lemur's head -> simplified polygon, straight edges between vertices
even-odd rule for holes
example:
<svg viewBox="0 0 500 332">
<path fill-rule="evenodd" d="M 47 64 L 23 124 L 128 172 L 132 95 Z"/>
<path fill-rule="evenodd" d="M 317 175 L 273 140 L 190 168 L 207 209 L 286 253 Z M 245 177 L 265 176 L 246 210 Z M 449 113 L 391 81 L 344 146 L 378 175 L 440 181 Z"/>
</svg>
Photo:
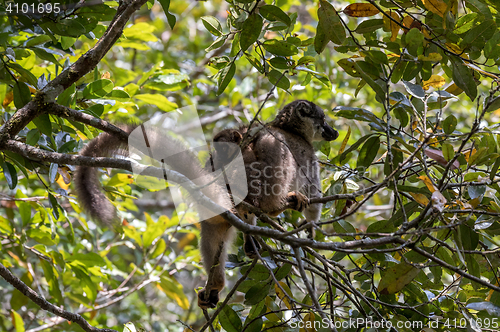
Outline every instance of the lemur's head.
<svg viewBox="0 0 500 332">
<path fill-rule="evenodd" d="M 325 140 L 330 141 L 334 140 L 339 136 L 338 132 L 334 129 L 326 122 L 324 113 L 322 109 L 312 102 L 304 100 L 296 100 L 286 105 L 280 112 L 272 124 L 276 126 L 295 133 L 301 136 L 309 142 Z"/>
</svg>

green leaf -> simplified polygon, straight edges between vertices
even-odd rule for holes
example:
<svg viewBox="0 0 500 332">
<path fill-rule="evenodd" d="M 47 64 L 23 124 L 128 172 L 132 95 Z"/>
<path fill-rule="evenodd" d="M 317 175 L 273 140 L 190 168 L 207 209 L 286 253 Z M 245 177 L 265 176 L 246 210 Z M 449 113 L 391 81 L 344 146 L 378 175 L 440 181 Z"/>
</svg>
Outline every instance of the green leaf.
<svg viewBox="0 0 500 332">
<path fill-rule="evenodd" d="M 417 56 L 419 47 L 423 47 L 423 43 L 425 39 L 425 37 L 419 29 L 410 29 L 405 36 L 406 46 L 409 53 L 414 56 Z"/>
<path fill-rule="evenodd" d="M 43 44 L 49 41 L 50 41 L 51 38 L 47 35 L 43 34 L 44 35 L 40 35 L 32 37 L 27 40 L 24 45 L 27 47 L 37 46 L 38 45 Z"/>
<path fill-rule="evenodd" d="M 210 45 L 210 46 L 205 49 L 206 52 L 209 52 L 222 46 L 225 42 L 227 38 L 227 35 L 223 35 L 219 37 Z"/>
<path fill-rule="evenodd" d="M 256 42 L 262 30 L 263 24 L 263 20 L 261 16 L 253 12 L 244 22 L 242 28 L 240 36 L 240 46 L 242 51 L 246 51 L 254 42 Z"/>
<path fill-rule="evenodd" d="M 443 155 L 447 162 L 454 158 L 455 153 L 452 145 L 448 143 L 443 143 L 442 145 L 442 149 Z"/>
<path fill-rule="evenodd" d="M 262 332 L 263 322 L 262 318 L 257 318 L 257 319 L 250 321 L 248 325 L 245 326 L 245 331 L 250 332 Z"/>
<path fill-rule="evenodd" d="M 261 264 L 256 264 L 250 272 L 248 277 L 252 279 L 262 281 L 266 280 L 270 278 L 270 273 L 268 269 L 263 265 Z M 241 268 L 241 274 L 245 274 L 249 268 L 251 266 L 245 266 Z"/>
<path fill-rule="evenodd" d="M 314 38 L 314 47 L 317 54 L 321 54 L 330 40 L 329 40 L 322 27 L 319 23 L 316 30 L 316 34 Z"/>
<path fill-rule="evenodd" d="M 3 162 L 2 165 L 2 170 L 5 178 L 10 189 L 14 189 L 17 185 L 18 180 L 16 168 L 10 163 L 8 162 Z"/>
<path fill-rule="evenodd" d="M 44 272 L 44 276 L 49 286 L 49 293 L 56 301 L 56 303 L 62 304 L 63 302 L 62 296 L 58 280 L 58 275 L 57 271 L 53 265 L 48 262 L 44 260 L 40 260 Z"/>
<path fill-rule="evenodd" d="M 269 293 L 272 285 L 271 284 L 273 283 L 258 283 L 250 288 L 246 293 L 245 296 L 245 302 L 243 302 L 247 305 L 253 305 L 258 303 L 264 299 Z"/>
<path fill-rule="evenodd" d="M 268 78 L 271 83 L 276 86 L 284 90 L 288 90 L 290 87 L 290 82 L 288 78 L 282 73 L 274 69 L 272 69 L 268 74 Z"/>
<path fill-rule="evenodd" d="M 165 112 L 169 112 L 178 108 L 177 104 L 170 101 L 164 96 L 160 94 L 138 94 L 140 95 L 135 95 L 134 98 L 135 98 L 142 101 L 156 106 L 161 110 Z"/>
<path fill-rule="evenodd" d="M 355 30 L 356 33 L 361 34 L 370 33 L 383 28 L 384 24 L 383 23 L 383 19 L 369 19 L 371 20 L 366 20 L 360 23 L 356 29 Z"/>
<path fill-rule="evenodd" d="M 225 305 L 222 309 L 218 317 L 221 325 L 227 332 L 240 332 L 242 328 L 242 323 L 240 318 L 236 312 L 234 311 L 230 305 Z"/>
<path fill-rule="evenodd" d="M 148 224 L 147 228 L 143 235 L 143 243 L 144 247 L 147 247 L 151 245 L 155 239 L 159 237 L 164 233 L 167 228 L 169 224 L 169 219 L 167 216 L 161 215 L 163 216 L 159 217 L 156 223 Z"/>
<path fill-rule="evenodd" d="M 275 55 L 282 56 L 292 56 L 298 54 L 298 50 L 297 46 L 294 45 L 280 40 L 272 39 L 270 40 L 266 40 L 263 44 L 264 49 L 269 52 Z"/>
<path fill-rule="evenodd" d="M 368 168 L 376 157 L 378 150 L 380 146 L 380 140 L 379 136 L 375 136 L 368 139 L 361 149 L 357 160 L 357 167 L 361 167 Z"/>
<path fill-rule="evenodd" d="M 11 309 L 11 312 L 12 322 L 15 328 L 15 332 L 25 332 L 25 328 L 23 320 L 21 316 L 15 311 Z"/>
<path fill-rule="evenodd" d="M 215 17 L 211 16 L 205 16 L 201 17 L 202 22 L 206 29 L 211 33 L 216 36 L 221 36 L 222 34 L 222 28 L 221 24 Z"/>
<path fill-rule="evenodd" d="M 385 93 L 384 88 L 380 85 L 370 76 L 372 73 L 368 71 L 371 68 L 373 68 L 373 65 L 370 65 L 364 61 L 355 61 L 354 66 L 357 71 L 361 76 L 366 83 L 375 91 L 377 98 L 379 102 L 383 101 L 385 98 Z"/>
<path fill-rule="evenodd" d="M 45 27 L 50 29 L 56 35 L 73 37 L 77 38 L 86 33 L 85 26 L 76 19 L 61 19 L 56 21 L 58 22 L 46 21 L 40 27 Z"/>
<path fill-rule="evenodd" d="M 400 291 L 415 278 L 420 271 L 421 270 L 409 264 L 405 263 L 400 263 L 395 266 L 388 268 L 385 272 L 379 283 L 378 287 L 378 291 L 382 294 L 394 294 Z"/>
<path fill-rule="evenodd" d="M 71 99 L 73 94 L 74 94 L 76 89 L 75 84 L 72 84 L 72 85 L 61 93 L 57 98 L 57 102 L 62 105 L 65 106 L 69 107 L 71 103 Z"/>
<path fill-rule="evenodd" d="M 29 88 L 26 83 L 18 81 L 14 86 L 13 88 L 14 100 L 14 105 L 15 105 L 17 109 L 19 109 L 26 105 L 27 103 L 31 101 L 31 93 Z"/>
<path fill-rule="evenodd" d="M 226 88 L 232 79 L 235 73 L 236 67 L 233 61 L 230 65 L 220 70 L 219 73 L 220 73 L 218 83 L 218 88 L 217 95 L 220 95 Z"/>
<path fill-rule="evenodd" d="M 448 135 L 452 134 L 456 127 L 458 122 L 455 116 L 453 115 L 449 115 L 443 122 L 442 127 L 444 132 Z"/>
<path fill-rule="evenodd" d="M 125 102 L 130 100 L 130 96 L 126 91 L 118 89 L 113 89 L 110 93 L 105 96 L 107 99 L 111 99 Z"/>
<path fill-rule="evenodd" d="M 257 58 L 250 54 L 245 52 L 245 56 L 246 58 L 252 66 L 258 70 L 261 74 L 265 73 L 265 69 L 264 68 Z"/>
<path fill-rule="evenodd" d="M 490 180 L 493 181 L 499 168 L 500 164 L 500 158 L 498 159 L 497 159 L 492 167 L 490 174 Z"/>
<path fill-rule="evenodd" d="M 369 138 L 374 135 L 373 132 L 372 134 L 368 134 L 362 137 L 358 140 L 351 146 L 336 158 L 338 158 L 340 164 L 342 164 L 344 159 L 346 158 L 349 153 L 355 150 Z"/>
<path fill-rule="evenodd" d="M 34 47 L 33 50 L 38 57 L 44 60 L 46 60 L 55 64 L 61 67 L 62 67 L 60 63 L 58 62 L 53 53 L 60 55 L 60 54 L 57 53 L 52 51 L 51 49 L 39 47 Z"/>
<path fill-rule="evenodd" d="M 40 137 L 40 133 L 38 129 L 33 129 L 29 131 L 26 137 L 26 144 L 31 145 L 33 146 L 37 144 Z"/>
<path fill-rule="evenodd" d="M 495 21 L 491 20 L 484 20 L 481 24 L 467 32 L 459 46 L 466 48 L 471 46 L 469 45 L 474 45 L 479 47 L 483 47 L 486 41 L 490 39 L 494 34 L 498 30 Z"/>
<path fill-rule="evenodd" d="M 275 277 L 278 281 L 284 278 L 289 275 L 292 268 L 292 265 L 288 263 L 286 263 L 284 264 L 278 268 L 275 269 L 274 272 Z"/>
<path fill-rule="evenodd" d="M 462 224 L 459 227 L 460 238 L 463 246 L 463 249 L 468 250 L 475 250 L 477 246 L 479 243 L 479 236 L 477 232 L 472 228 L 467 225 Z"/>
<path fill-rule="evenodd" d="M 160 3 L 167 18 L 168 23 L 171 29 L 173 29 L 176 23 L 176 17 L 169 12 L 170 0 L 158 0 Z"/>
<path fill-rule="evenodd" d="M 421 85 L 411 83 L 403 80 L 404 81 L 402 81 L 408 93 L 413 96 L 420 99 L 424 99 L 425 97 L 425 92 Z"/>
<path fill-rule="evenodd" d="M 477 13 L 469 13 L 457 19 L 454 30 L 455 35 L 456 34 L 462 34 L 470 30 L 475 24 L 477 18 L 479 18 L 479 14 Z"/>
<path fill-rule="evenodd" d="M 90 252 L 86 253 L 77 253 L 70 256 L 66 259 L 67 262 L 71 262 L 81 264 L 85 266 L 86 267 L 102 266 L 106 266 L 106 262 L 105 261 L 101 256 L 96 253 Z"/>
<path fill-rule="evenodd" d="M 477 94 L 477 87 L 473 77 L 472 70 L 463 64 L 462 60 L 453 58 L 455 57 L 449 57 L 452 65 L 452 77 L 456 85 L 463 90 L 466 94 L 472 101 L 476 98 Z"/>
<path fill-rule="evenodd" d="M 320 0 L 320 7 L 318 10 L 319 25 L 325 34 L 326 38 L 331 41 L 335 44 L 342 45 L 346 38 L 346 32 L 338 14 L 332 5 L 328 1 L 324 0 Z"/>
<path fill-rule="evenodd" d="M 160 73 L 157 73 L 147 79 L 142 85 L 143 88 L 148 88 L 161 91 L 177 91 L 189 86 L 189 76 L 185 74 L 181 73 L 177 70 L 164 70 Z"/>
<path fill-rule="evenodd" d="M 46 136 L 51 137 L 52 133 L 52 126 L 49 115 L 47 114 L 43 114 L 32 120 L 34 121 L 32 121 L 40 131 L 41 132 L 46 135 Z"/>
<path fill-rule="evenodd" d="M 386 123 L 381 119 L 371 112 L 367 110 L 360 108 L 349 107 L 341 106 L 337 106 L 333 111 L 337 111 L 334 115 L 350 119 L 367 122 L 372 122 L 382 127 L 386 127 Z"/>
<path fill-rule="evenodd" d="M 97 99 L 105 96 L 113 90 L 114 85 L 112 81 L 108 79 L 99 79 L 99 80 L 92 82 L 85 87 L 83 93 L 83 98 L 86 99 Z"/>
<path fill-rule="evenodd" d="M 290 26 L 291 22 L 291 21 L 287 14 L 282 10 L 278 7 L 273 5 L 263 5 L 265 6 L 259 7 L 259 13 L 265 18 L 270 21 L 279 21 L 284 23 L 288 26 Z"/>
<path fill-rule="evenodd" d="M 51 163 L 50 167 L 49 168 L 49 179 L 50 183 L 54 183 L 55 179 L 57 175 L 58 168 L 58 164 L 56 163 Z"/>
</svg>

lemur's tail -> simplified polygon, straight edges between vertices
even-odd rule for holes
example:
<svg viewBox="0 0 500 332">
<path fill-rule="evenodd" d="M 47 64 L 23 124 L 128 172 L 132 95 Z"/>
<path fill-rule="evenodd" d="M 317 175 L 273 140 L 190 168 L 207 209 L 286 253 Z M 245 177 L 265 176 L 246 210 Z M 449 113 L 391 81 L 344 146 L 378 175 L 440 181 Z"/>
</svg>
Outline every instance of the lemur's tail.
<svg viewBox="0 0 500 332">
<path fill-rule="evenodd" d="M 108 199 L 103 192 L 99 182 L 98 169 L 94 167 L 84 166 L 78 166 L 74 177 L 75 185 L 79 201 L 84 210 L 93 218 L 105 224 L 110 225 L 118 221 L 116 210 L 114 206 Z M 83 156 L 96 157 L 108 157 L 114 154 L 118 151 L 126 147 L 126 143 L 117 137 L 107 133 L 101 133 L 99 136 L 93 139 L 78 153 Z M 129 128 L 123 128 L 129 133 L 134 129 L 131 127 Z"/>
<path fill-rule="evenodd" d="M 202 185 L 210 183 L 210 174 L 202 166 L 197 156 L 186 148 L 183 143 L 167 135 L 152 131 L 147 131 L 147 142 L 151 149 L 157 151 L 154 155 L 158 155 L 167 148 L 171 157 L 164 159 L 165 163 L 172 169 L 184 175 L 191 180 L 202 178 L 197 184 L 202 186 L 202 192 L 224 208 L 231 209 L 232 205 L 225 187 L 216 184 Z M 105 224 L 110 225 L 119 222 L 116 209 L 103 192 L 99 180 L 97 167 L 79 166 L 74 177 L 76 189 L 81 206 L 91 217 Z M 97 137 L 93 139 L 80 151 L 80 155 L 92 157 L 107 157 L 117 154 L 127 155 L 127 143 L 108 133 L 102 133 Z M 140 128 L 136 126 L 128 126 L 122 129 L 130 134 L 135 128 L 145 133 L 144 127 Z M 204 207 L 198 206 L 198 211 L 201 215 Z"/>
</svg>

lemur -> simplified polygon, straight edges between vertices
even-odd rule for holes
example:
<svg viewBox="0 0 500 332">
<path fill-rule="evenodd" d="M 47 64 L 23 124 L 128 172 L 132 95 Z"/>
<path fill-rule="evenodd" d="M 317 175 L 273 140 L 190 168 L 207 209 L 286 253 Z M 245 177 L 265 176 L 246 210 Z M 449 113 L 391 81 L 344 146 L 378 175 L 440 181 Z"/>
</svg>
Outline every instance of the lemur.
<svg viewBox="0 0 500 332">
<path fill-rule="evenodd" d="M 297 100 L 286 105 L 272 121 L 259 128 L 250 130 L 246 127 L 224 130 L 214 137 L 214 142 L 226 142 L 240 144 L 248 130 L 252 134 L 241 148 L 248 186 L 248 194 L 244 200 L 271 216 L 276 216 L 282 212 L 291 204 L 294 210 L 302 211 L 307 221 L 314 223 L 320 219 L 322 203 L 309 204 L 309 199 L 322 196 L 319 174 L 319 166 L 312 142 L 321 140 L 332 141 L 338 137 L 338 132 L 326 123 L 324 111 L 312 102 L 304 100 Z M 226 251 L 233 238 L 235 231 L 228 222 L 219 215 L 201 222 L 201 240 L 200 249 L 205 270 L 209 273 L 215 261 L 219 262 L 214 268 L 210 289 L 206 289 L 208 285 L 198 293 L 198 305 L 202 308 L 213 308 L 218 304 L 220 291 L 224 288 Z M 80 165 L 76 170 L 75 181 L 77 193 L 82 206 L 93 218 L 108 224 L 117 219 L 114 206 L 107 199 L 101 190 L 95 168 Z M 179 150 L 181 158 L 170 158 L 168 162 L 170 167 L 191 179 L 210 174 L 209 163 L 203 167 L 195 154 L 185 153 L 186 148 L 179 142 L 165 136 L 155 143 L 154 138 L 150 144 L 167 144 Z M 238 214 L 241 219 L 255 226 L 257 217 L 240 204 L 233 208 L 230 196 L 226 188 L 210 185 L 203 188 L 202 192 L 216 198 L 215 203 Z M 101 156 L 110 155 L 124 144 L 106 132 L 89 142 L 79 153 L 86 156 Z M 250 256 L 255 255 L 255 246 L 248 243 L 249 237 L 245 236 L 245 253 Z M 221 154 L 226 154 L 230 151 L 215 150 L 211 167 L 217 166 Z M 204 208 L 199 207 L 200 215 Z"/>
</svg>

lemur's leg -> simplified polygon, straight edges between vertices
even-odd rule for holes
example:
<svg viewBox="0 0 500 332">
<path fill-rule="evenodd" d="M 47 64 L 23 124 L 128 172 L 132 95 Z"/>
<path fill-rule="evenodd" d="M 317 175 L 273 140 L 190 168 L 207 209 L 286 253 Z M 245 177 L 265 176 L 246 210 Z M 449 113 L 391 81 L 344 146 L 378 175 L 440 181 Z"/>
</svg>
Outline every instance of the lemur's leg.
<svg viewBox="0 0 500 332">
<path fill-rule="evenodd" d="M 209 278 L 205 287 L 198 294 L 198 306 L 203 309 L 216 307 L 219 300 L 219 292 L 224 288 L 225 282 L 225 270 L 226 252 L 227 246 L 231 244 L 234 234 L 234 230 L 227 222 L 219 220 L 220 216 L 201 222 L 201 242 L 200 247 L 203 258 L 204 267 Z"/>
</svg>

